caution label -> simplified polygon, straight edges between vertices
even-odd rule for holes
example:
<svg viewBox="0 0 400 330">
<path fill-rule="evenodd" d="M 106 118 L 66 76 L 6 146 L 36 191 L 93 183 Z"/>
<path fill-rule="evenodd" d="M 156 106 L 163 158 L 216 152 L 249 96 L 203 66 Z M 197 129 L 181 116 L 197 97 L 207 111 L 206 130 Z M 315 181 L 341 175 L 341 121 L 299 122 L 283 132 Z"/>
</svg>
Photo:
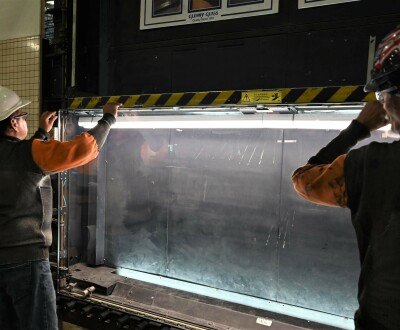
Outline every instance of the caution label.
<svg viewBox="0 0 400 330">
<path fill-rule="evenodd" d="M 282 95 L 281 91 L 277 90 L 275 91 L 252 91 L 242 92 L 241 95 L 241 104 L 255 104 L 276 103 L 281 103 L 282 101 Z"/>
</svg>

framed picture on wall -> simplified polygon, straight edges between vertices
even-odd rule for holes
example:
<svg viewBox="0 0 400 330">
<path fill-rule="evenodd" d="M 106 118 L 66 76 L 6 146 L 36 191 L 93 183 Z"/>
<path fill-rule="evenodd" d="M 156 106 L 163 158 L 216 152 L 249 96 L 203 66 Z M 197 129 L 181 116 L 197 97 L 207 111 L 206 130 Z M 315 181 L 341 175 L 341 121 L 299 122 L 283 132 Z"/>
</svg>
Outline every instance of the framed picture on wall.
<svg viewBox="0 0 400 330">
<path fill-rule="evenodd" d="M 316 7 L 320 6 L 331 5 L 339 4 L 344 3 L 358 1 L 362 1 L 360 0 L 299 0 L 298 4 L 298 8 L 300 9 Z"/>
<path fill-rule="evenodd" d="M 279 0 L 141 0 L 141 12 L 140 29 L 151 29 L 171 26 L 203 23 L 224 20 L 263 15 L 278 13 L 279 5 Z"/>
</svg>

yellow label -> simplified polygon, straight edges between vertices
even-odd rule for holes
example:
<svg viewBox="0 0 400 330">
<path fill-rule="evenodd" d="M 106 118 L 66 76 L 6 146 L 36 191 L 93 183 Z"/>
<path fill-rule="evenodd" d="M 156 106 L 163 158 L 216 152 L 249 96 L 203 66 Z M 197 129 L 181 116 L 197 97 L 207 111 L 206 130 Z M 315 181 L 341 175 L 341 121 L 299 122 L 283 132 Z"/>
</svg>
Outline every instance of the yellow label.
<svg viewBox="0 0 400 330">
<path fill-rule="evenodd" d="M 275 103 L 281 103 L 282 101 L 282 95 L 281 91 L 277 90 L 275 91 L 252 91 L 242 92 L 241 95 L 241 104 L 254 104 Z"/>
</svg>

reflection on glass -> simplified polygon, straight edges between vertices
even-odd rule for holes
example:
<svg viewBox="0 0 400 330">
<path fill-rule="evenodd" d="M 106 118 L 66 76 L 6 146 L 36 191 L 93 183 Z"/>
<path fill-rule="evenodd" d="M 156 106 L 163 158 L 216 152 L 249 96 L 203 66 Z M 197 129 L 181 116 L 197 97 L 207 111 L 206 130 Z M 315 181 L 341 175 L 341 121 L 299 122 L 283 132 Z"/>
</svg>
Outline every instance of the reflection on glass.
<svg viewBox="0 0 400 330">
<path fill-rule="evenodd" d="M 106 181 L 107 191 L 106 195 L 107 223 L 107 232 L 106 239 L 107 245 L 106 258 L 111 265 L 120 265 L 125 268 L 141 270 L 154 273 L 165 274 L 166 262 L 166 247 L 167 227 L 166 223 L 168 198 L 166 194 L 168 185 L 168 174 L 166 164 L 168 157 L 168 150 L 169 130 L 151 131 L 118 129 L 111 132 L 106 145 L 107 176 Z"/>
<path fill-rule="evenodd" d="M 153 0 L 153 15 L 156 16 L 167 15 L 169 14 L 180 13 L 182 8 L 182 0 Z"/>
<path fill-rule="evenodd" d="M 276 240 L 278 195 L 273 194 L 266 198 L 265 186 L 275 193 L 279 188 L 280 158 L 280 145 L 275 142 L 281 138 L 281 130 L 191 130 L 147 129 L 141 130 L 117 129 L 111 131 L 105 150 L 106 169 L 106 255 L 107 265 L 152 273 L 234 291 L 276 299 Z M 249 288 L 245 284 L 248 280 L 253 283 Z M 250 260 L 264 260 L 260 264 Z"/>
<path fill-rule="evenodd" d="M 206 9 L 215 8 L 220 6 L 220 0 L 191 0 L 191 7 L 189 7 L 193 10 Z"/>
</svg>

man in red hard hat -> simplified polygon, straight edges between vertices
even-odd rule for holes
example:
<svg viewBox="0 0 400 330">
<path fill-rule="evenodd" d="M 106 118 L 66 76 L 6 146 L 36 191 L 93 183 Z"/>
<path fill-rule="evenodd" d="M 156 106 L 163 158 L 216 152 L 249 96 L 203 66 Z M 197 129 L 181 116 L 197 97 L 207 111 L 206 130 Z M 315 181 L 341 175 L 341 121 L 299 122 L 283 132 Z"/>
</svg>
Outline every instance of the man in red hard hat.
<svg viewBox="0 0 400 330">
<path fill-rule="evenodd" d="M 377 101 L 367 103 L 356 119 L 334 139 L 314 156 L 310 158 L 306 165 L 297 169 L 292 176 L 295 189 L 303 198 L 319 204 L 349 208 L 356 233 L 360 255 L 361 267 L 358 289 L 358 297 L 359 307 L 355 314 L 355 329 L 400 329 L 400 150 L 400 140 L 390 144 L 373 142 L 361 148 L 349 151 L 358 141 L 370 136 L 370 132 L 390 123 L 393 131 L 400 133 L 400 25 L 382 40 L 376 52 L 370 81 L 365 86 L 365 92 L 376 92 Z"/>
<path fill-rule="evenodd" d="M 76 137 L 67 143 L 50 139 L 49 133 L 57 117 L 55 112 L 45 112 L 40 119 L 40 127 L 30 140 L 26 140 L 28 132 L 26 120 L 28 114 L 20 109 L 31 102 L 22 100 L 16 93 L 5 87 L 0 86 L 0 258 L 0 329 L 58 329 L 56 310 L 55 291 L 53 285 L 49 262 L 49 247 L 52 241 L 51 225 L 52 215 L 52 190 L 49 174 L 55 173 L 85 164 L 97 156 L 109 132 L 111 125 L 115 122 L 119 104 L 108 104 L 104 106 L 102 118 L 94 128 Z"/>
</svg>

